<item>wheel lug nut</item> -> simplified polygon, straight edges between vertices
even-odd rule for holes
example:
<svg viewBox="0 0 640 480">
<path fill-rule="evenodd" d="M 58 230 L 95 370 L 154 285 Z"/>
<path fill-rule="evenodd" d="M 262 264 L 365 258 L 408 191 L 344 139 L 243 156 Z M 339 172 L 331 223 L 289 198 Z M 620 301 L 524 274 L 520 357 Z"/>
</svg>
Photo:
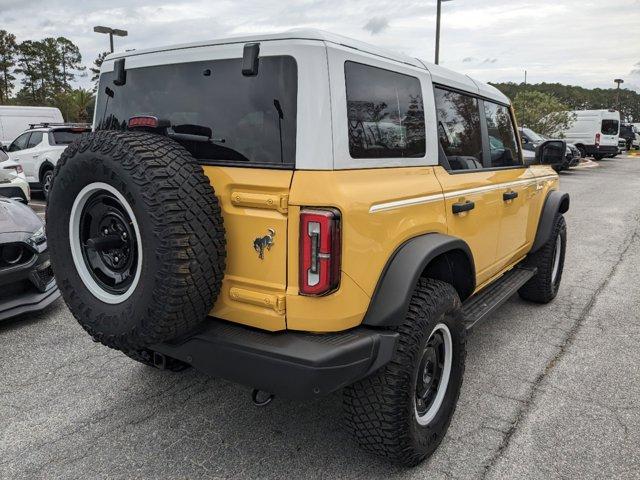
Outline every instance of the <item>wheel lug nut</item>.
<svg viewBox="0 0 640 480">
<path fill-rule="evenodd" d="M 110 232 L 109 231 L 106 227 L 104 230 L 104 234 L 106 235 Z"/>
<path fill-rule="evenodd" d="M 116 256 L 114 259 L 115 262 L 117 263 L 119 261 L 119 257 Z"/>
</svg>

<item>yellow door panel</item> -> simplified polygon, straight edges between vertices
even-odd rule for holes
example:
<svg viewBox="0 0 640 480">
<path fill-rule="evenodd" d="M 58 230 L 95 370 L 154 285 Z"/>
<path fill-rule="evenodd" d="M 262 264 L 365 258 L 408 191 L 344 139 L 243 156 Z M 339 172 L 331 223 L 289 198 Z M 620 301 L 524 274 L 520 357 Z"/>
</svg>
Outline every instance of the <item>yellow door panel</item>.
<svg viewBox="0 0 640 480">
<path fill-rule="evenodd" d="M 528 224 L 531 213 L 531 198 L 536 195 L 537 182 L 531 171 L 526 168 L 506 169 L 500 172 L 500 182 L 504 182 L 499 191 L 502 201 L 502 219 L 498 238 L 497 257 L 499 267 L 503 267 L 524 255 L 530 246 L 532 241 L 528 234 Z M 518 194 L 514 199 L 509 198 Z"/>
<path fill-rule="evenodd" d="M 498 270 L 496 257 L 502 204 L 502 193 L 496 189 L 496 182 L 500 181 L 500 172 L 492 171 L 475 170 L 467 173 L 450 173 L 442 167 L 435 167 L 436 175 L 443 188 L 449 235 L 463 239 L 469 246 L 473 254 L 476 271 L 476 283 L 480 285 Z M 457 214 L 452 213 L 454 204 L 463 204 L 467 202 L 474 202 L 473 210 Z"/>
<path fill-rule="evenodd" d="M 435 176 L 433 167 L 409 167 L 371 169 L 352 171 L 295 171 L 289 198 L 289 287 L 287 293 L 287 327 L 293 329 L 323 331 L 328 330 L 343 330 L 359 325 L 363 318 L 374 290 L 388 260 L 403 242 L 418 235 L 435 232 L 446 233 L 446 217 L 441 187 Z M 298 227 L 300 207 L 333 207 L 340 210 L 342 217 L 342 276 L 338 291 L 324 297 L 305 297 L 298 295 Z M 314 322 L 314 318 L 322 318 L 323 322 Z"/>
<path fill-rule="evenodd" d="M 286 328 L 286 304 L 285 300 L 287 280 L 287 200 L 293 171 L 265 169 L 259 170 L 246 168 L 205 166 L 204 170 L 216 192 L 220 202 L 226 230 L 227 253 L 225 274 L 222 290 L 211 315 L 228 320 L 269 330 L 281 330 Z"/>
</svg>

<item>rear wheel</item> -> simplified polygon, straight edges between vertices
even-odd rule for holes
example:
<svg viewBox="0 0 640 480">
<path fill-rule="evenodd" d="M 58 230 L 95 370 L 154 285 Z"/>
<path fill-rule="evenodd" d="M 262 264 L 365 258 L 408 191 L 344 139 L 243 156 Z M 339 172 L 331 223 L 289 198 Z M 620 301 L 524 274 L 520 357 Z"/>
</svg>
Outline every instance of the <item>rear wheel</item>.
<svg viewBox="0 0 640 480">
<path fill-rule="evenodd" d="M 84 136 L 65 150 L 56 167 L 47 208 L 47 230 L 52 262 L 62 294 L 74 316 L 96 341 L 120 350 L 144 363 L 149 363 L 148 347 L 187 334 L 203 321 L 213 306 L 221 286 L 225 262 L 224 229 L 219 204 L 207 178 L 193 157 L 182 147 L 171 139 L 150 133 L 101 131 Z"/>
<path fill-rule="evenodd" d="M 48 201 L 49 194 L 53 179 L 54 171 L 52 168 L 44 171 L 40 182 L 44 198 Z"/>
<path fill-rule="evenodd" d="M 525 260 L 525 265 L 537 268 L 537 272 L 518 292 L 521 298 L 539 303 L 547 303 L 554 299 L 557 294 L 559 286 L 561 281 L 564 263 L 566 244 L 566 223 L 563 215 L 557 213 L 550 238 L 539 250 L 532 254 Z"/>
<path fill-rule="evenodd" d="M 582 158 L 586 158 L 586 149 L 581 145 L 577 145 L 577 148 L 580 153 L 580 157 Z"/>
<path fill-rule="evenodd" d="M 606 157 L 604 156 L 606 155 L 600 154 L 594 154 L 593 158 L 596 160 L 601 160 Z"/>
<path fill-rule="evenodd" d="M 462 382 L 465 362 L 465 334 L 459 297 L 452 286 L 440 281 L 422 278 L 417 285 L 404 323 L 396 329 L 400 335 L 394 356 L 390 363 L 371 376 L 344 389 L 344 403 L 346 427 L 361 447 L 370 452 L 408 466 L 416 465 L 434 451 L 443 439 L 454 413 Z"/>
</svg>

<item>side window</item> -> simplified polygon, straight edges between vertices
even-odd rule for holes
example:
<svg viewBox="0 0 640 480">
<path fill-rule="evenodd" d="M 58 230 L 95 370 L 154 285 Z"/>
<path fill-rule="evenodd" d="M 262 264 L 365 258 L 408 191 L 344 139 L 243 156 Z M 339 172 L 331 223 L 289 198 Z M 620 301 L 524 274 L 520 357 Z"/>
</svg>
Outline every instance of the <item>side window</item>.
<svg viewBox="0 0 640 480">
<path fill-rule="evenodd" d="M 451 170 L 470 170 L 483 168 L 484 162 L 479 107 L 478 100 L 472 96 L 435 87 L 435 99 L 437 116 L 439 141 L 447 157 Z"/>
<path fill-rule="evenodd" d="M 20 135 L 13 141 L 9 147 L 8 151 L 11 152 L 19 151 L 27 148 L 27 143 L 31 132 L 27 132 Z"/>
<path fill-rule="evenodd" d="M 506 167 L 522 165 L 520 158 L 514 126 L 511 117 L 509 109 L 506 107 L 485 100 L 484 107 L 489 138 L 489 143 L 491 158 L 491 167 Z"/>
<path fill-rule="evenodd" d="M 420 81 L 414 77 L 353 62 L 345 62 L 349 148 L 352 158 L 419 158 L 424 156 L 426 148 L 424 110 Z"/>
<path fill-rule="evenodd" d="M 31 137 L 30 137 L 26 148 L 32 148 L 38 145 L 42 142 L 43 138 L 43 132 L 39 131 L 35 132 L 32 132 Z"/>
</svg>

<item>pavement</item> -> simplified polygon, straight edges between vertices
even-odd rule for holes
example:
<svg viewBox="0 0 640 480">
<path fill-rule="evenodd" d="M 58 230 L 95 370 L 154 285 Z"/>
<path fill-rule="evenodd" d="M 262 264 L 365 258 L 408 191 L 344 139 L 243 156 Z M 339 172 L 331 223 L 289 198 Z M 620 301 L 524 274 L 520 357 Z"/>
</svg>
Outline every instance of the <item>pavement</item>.
<svg viewBox="0 0 640 480">
<path fill-rule="evenodd" d="M 468 341 L 467 369 L 457 411 L 445 440 L 431 459 L 412 470 L 390 465 L 357 449 L 341 427 L 341 398 L 339 394 L 306 403 L 277 398 L 266 408 L 255 408 L 250 399 L 250 389 L 194 372 L 173 373 L 147 368 L 91 341 L 60 300 L 42 313 L 0 323 L 0 478 L 345 478 L 380 479 L 640 478 L 640 209 L 640 158 L 620 157 L 600 161 L 597 168 L 579 168 L 561 174 L 561 189 L 571 193 L 571 209 L 566 216 L 569 232 L 565 271 L 557 300 L 543 307 L 514 298 L 473 331 Z"/>
</svg>

